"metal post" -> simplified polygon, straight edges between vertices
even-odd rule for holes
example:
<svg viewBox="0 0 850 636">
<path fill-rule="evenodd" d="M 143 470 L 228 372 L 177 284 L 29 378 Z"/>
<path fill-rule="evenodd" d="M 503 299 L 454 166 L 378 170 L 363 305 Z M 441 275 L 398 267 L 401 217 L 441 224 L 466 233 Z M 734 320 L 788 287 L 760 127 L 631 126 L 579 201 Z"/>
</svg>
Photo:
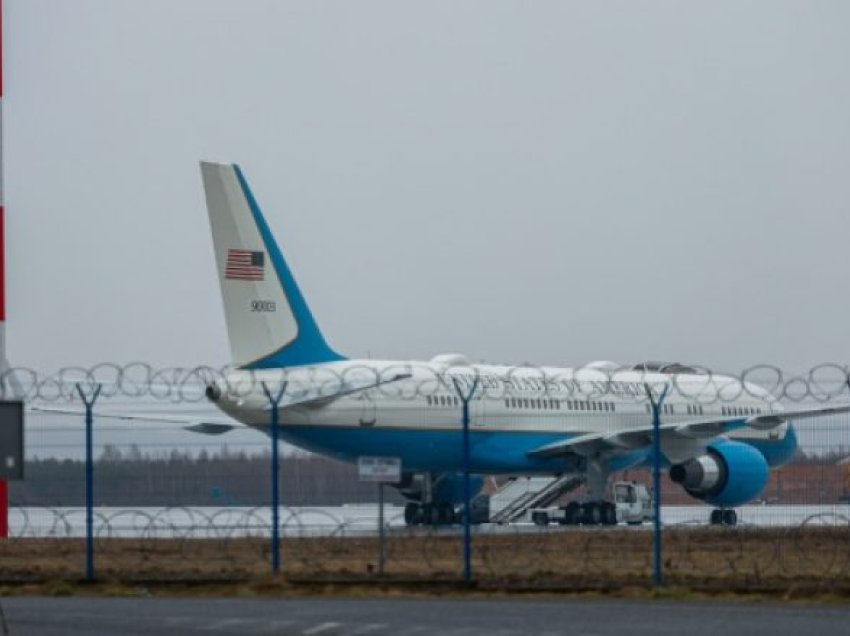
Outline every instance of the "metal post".
<svg viewBox="0 0 850 636">
<path fill-rule="evenodd" d="M 457 378 L 451 377 L 456 391 L 462 402 L 463 408 L 462 422 L 463 426 L 463 443 L 464 505 L 464 580 L 469 583 L 472 579 L 471 548 L 471 494 L 470 471 L 470 434 L 469 430 L 470 422 L 469 403 L 477 388 L 479 379 L 476 374 L 472 387 L 467 393 L 463 392 Z"/>
<path fill-rule="evenodd" d="M 654 400 L 649 384 L 645 384 L 646 393 L 652 409 L 653 425 L 652 445 L 653 463 L 653 510 L 654 514 L 653 537 L 653 585 L 657 587 L 663 586 L 662 550 L 661 501 L 661 470 L 660 411 L 667 394 L 669 386 L 666 384 L 658 400 Z"/>
<path fill-rule="evenodd" d="M 96 384 L 90 398 L 86 395 L 80 383 L 76 383 L 76 389 L 85 407 L 86 440 L 85 445 L 86 466 L 85 471 L 86 493 L 86 556 L 85 577 L 87 582 L 93 582 L 95 577 L 94 568 L 93 493 L 93 407 L 100 393 L 102 385 Z"/>
<path fill-rule="evenodd" d="M 286 380 L 282 383 L 277 393 L 273 396 L 265 381 L 261 385 L 270 404 L 271 412 L 271 439 L 272 443 L 271 460 L 271 491 L 272 535 L 271 540 L 272 562 L 272 569 L 274 574 L 278 574 L 280 570 L 280 537 L 279 528 L 280 522 L 279 455 L 278 451 L 279 443 L 279 404 L 284 394 L 287 384 Z"/>
<path fill-rule="evenodd" d="M 384 483 L 380 482 L 378 485 L 378 495 L 379 513 L 378 520 L 379 542 L 378 575 L 382 578 L 384 574 L 385 558 L 385 533 L 384 510 Z"/>
</svg>

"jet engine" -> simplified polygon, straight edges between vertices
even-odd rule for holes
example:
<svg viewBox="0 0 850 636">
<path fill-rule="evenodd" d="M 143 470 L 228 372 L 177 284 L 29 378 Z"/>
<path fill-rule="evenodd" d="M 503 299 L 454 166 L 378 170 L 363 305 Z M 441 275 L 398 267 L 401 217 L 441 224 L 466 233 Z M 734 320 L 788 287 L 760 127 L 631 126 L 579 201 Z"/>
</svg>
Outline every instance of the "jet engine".
<svg viewBox="0 0 850 636">
<path fill-rule="evenodd" d="M 753 500 L 764 490 L 769 478 L 769 467 L 763 455 L 752 446 L 740 442 L 722 441 L 713 444 L 708 448 L 706 454 L 672 466 L 670 470 L 670 479 L 679 484 L 693 497 L 720 507 L 734 507 Z"/>
</svg>

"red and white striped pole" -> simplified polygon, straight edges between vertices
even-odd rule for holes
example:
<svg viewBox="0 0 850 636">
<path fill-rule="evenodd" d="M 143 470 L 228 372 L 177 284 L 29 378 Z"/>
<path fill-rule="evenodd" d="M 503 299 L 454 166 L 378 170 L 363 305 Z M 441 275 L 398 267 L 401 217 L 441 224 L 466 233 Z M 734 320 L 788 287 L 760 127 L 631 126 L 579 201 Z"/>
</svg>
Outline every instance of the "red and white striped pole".
<svg viewBox="0 0 850 636">
<path fill-rule="evenodd" d="M 3 133 L 2 126 L 3 69 L 3 45 L 2 41 L 3 19 L 2 0 L 0 0 L 0 371 L 8 368 L 5 343 L 5 252 L 3 168 L 2 137 Z M 8 538 L 8 484 L 6 480 L 0 480 L 0 538 Z"/>
</svg>

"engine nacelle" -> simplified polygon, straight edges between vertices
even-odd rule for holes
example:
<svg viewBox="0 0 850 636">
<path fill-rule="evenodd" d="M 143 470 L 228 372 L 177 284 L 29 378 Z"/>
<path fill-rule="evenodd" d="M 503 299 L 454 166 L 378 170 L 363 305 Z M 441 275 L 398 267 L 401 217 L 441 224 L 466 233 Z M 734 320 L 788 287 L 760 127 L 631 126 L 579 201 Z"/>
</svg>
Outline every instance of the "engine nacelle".
<svg viewBox="0 0 850 636">
<path fill-rule="evenodd" d="M 763 455 L 755 448 L 744 443 L 729 441 L 721 441 L 711 445 L 706 454 L 672 466 L 670 470 L 670 479 L 681 485 L 691 496 L 720 507 L 734 507 L 751 501 L 763 491 L 769 480 L 769 467 Z"/>
</svg>

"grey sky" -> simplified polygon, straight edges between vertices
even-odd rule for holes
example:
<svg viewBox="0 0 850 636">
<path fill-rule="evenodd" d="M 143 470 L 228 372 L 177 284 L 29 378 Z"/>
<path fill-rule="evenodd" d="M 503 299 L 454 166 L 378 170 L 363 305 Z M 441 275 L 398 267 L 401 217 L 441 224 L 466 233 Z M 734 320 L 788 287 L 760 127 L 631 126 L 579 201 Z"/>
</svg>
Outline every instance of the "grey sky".
<svg viewBox="0 0 850 636">
<path fill-rule="evenodd" d="M 202 158 L 240 162 L 323 329 L 335 348 L 351 356 L 425 358 L 447 349 L 490 361 L 577 364 L 600 358 L 628 362 L 648 358 L 677 359 L 730 369 L 767 360 L 796 368 L 848 357 L 848 239 L 850 235 L 850 5 L 846 2 L 373 2 L 5 0 L 5 153 L 8 218 L 9 352 L 14 362 L 41 367 L 143 359 L 158 364 L 224 363 L 228 353 L 197 161 Z"/>
</svg>

